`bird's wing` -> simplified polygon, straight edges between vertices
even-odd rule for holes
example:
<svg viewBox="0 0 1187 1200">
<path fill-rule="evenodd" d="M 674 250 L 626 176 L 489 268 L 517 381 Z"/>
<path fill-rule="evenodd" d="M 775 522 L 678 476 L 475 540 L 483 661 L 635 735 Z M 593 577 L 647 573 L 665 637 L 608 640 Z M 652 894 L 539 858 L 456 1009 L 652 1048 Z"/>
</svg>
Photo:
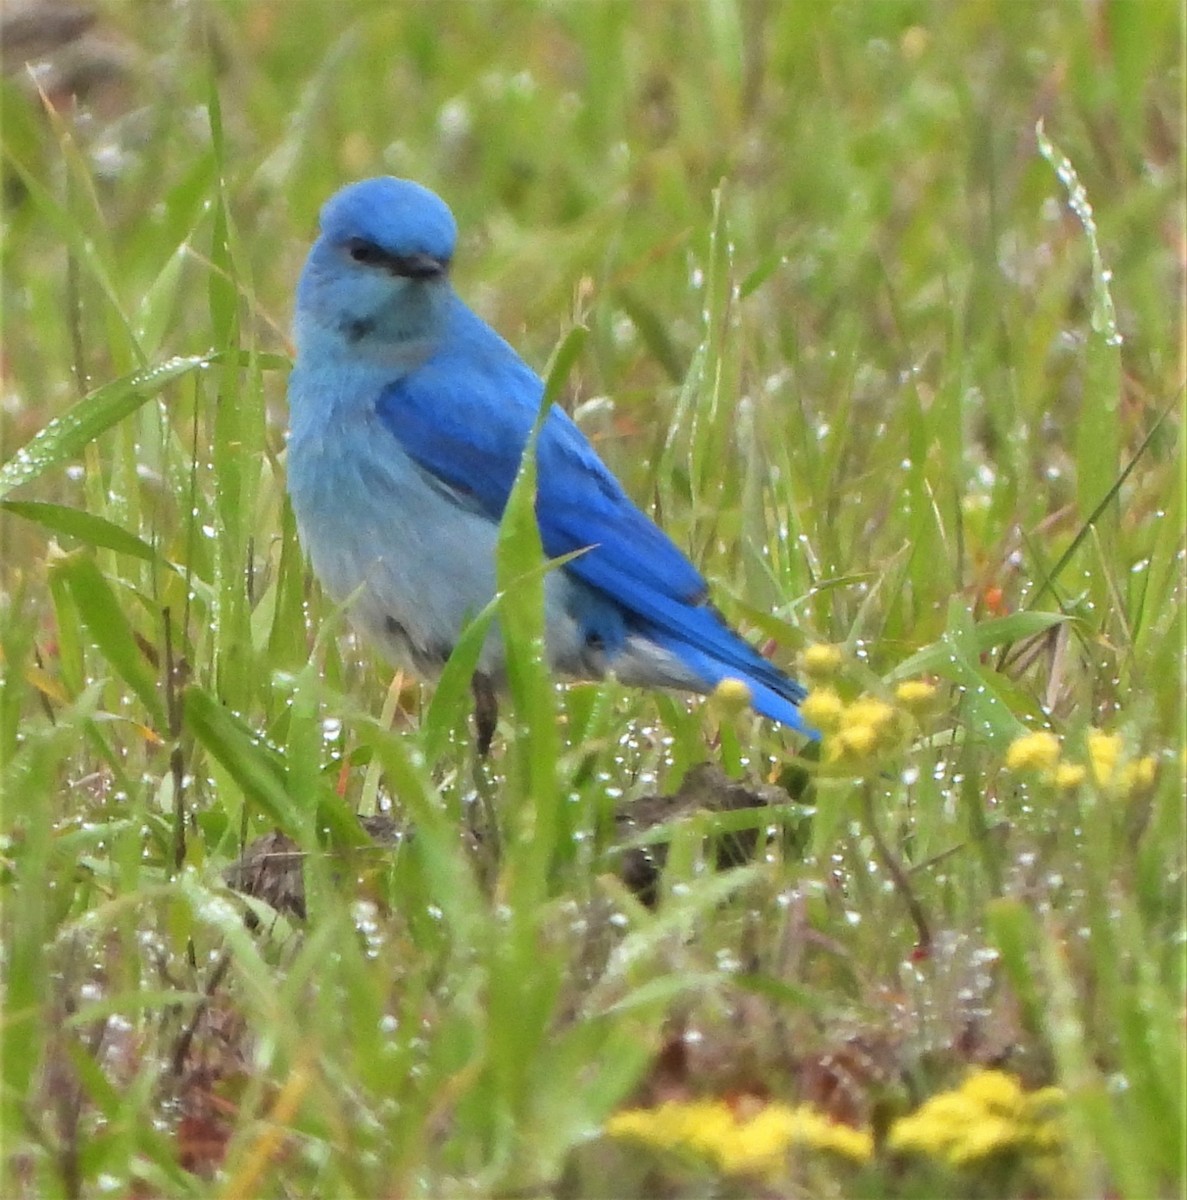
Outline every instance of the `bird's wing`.
<svg viewBox="0 0 1187 1200">
<path fill-rule="evenodd" d="M 429 476 L 495 522 L 501 518 L 541 401 L 543 384 L 500 338 L 502 353 L 460 354 L 443 350 L 414 371 L 384 388 L 376 407 L 381 420 L 403 449 Z M 685 606 L 699 604 L 706 596 L 706 583 L 682 552 L 630 499 L 569 417 L 555 405 L 544 420 L 537 446 L 537 516 L 543 548 L 551 558 L 586 549 L 566 569 L 641 616 L 668 626 Z"/>
</svg>

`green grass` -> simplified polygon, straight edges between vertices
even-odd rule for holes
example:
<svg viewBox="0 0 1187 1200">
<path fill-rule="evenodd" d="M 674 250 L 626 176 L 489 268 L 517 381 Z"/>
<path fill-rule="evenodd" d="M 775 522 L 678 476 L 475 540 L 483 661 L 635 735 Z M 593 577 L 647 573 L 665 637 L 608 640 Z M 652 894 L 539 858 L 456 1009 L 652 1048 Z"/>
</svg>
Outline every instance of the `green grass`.
<svg viewBox="0 0 1187 1200">
<path fill-rule="evenodd" d="M 1066 1090 L 1066 1151 L 1054 1178 L 1007 1160 L 968 1178 L 878 1152 L 863 1169 L 808 1158 L 771 1185 L 776 1195 L 1177 1195 L 1183 1185 L 1184 961 L 1183 26 L 1171 2 L 1065 3 L 227 3 L 200 6 L 99 5 L 102 36 L 128 51 L 122 78 L 43 103 L 21 72 L 4 80 L 3 403 L 0 407 L 0 726 L 6 966 L 3 1071 L 4 1195 L 719 1195 L 750 1188 L 597 1137 L 611 1112 L 662 1095 L 770 1095 L 885 1132 L 892 1119 L 988 1063 Z M 817 764 L 786 732 L 723 707 L 605 685 L 554 689 L 538 661 L 540 559 L 525 480 L 500 546 L 514 671 L 493 758 L 475 761 L 467 676 L 482 630 L 460 646 L 438 688 L 400 690 L 309 580 L 284 496 L 284 396 L 292 290 L 323 199 L 345 181 L 385 171 L 412 176 L 441 191 L 459 218 L 458 288 L 543 372 L 632 494 L 704 568 L 722 610 L 786 664 L 817 641 L 843 645 L 845 697 L 925 675 L 940 689 L 932 712 L 880 755 Z M 702 760 L 792 791 L 776 809 L 670 820 L 658 907 L 646 909 L 617 877 L 615 809 L 677 785 Z M 1043 726 L 1080 762 L 1092 728 L 1121 734 L 1124 760 L 1156 759 L 1152 787 L 1064 789 L 1004 766 L 1017 735 Z M 251 839 L 278 828 L 305 854 L 306 921 L 228 891 L 221 874 Z M 752 863 L 715 871 L 712 839 L 724 831 L 772 831 Z M 412 831 L 393 850 L 368 847 L 351 814 L 380 806 Z"/>
</svg>

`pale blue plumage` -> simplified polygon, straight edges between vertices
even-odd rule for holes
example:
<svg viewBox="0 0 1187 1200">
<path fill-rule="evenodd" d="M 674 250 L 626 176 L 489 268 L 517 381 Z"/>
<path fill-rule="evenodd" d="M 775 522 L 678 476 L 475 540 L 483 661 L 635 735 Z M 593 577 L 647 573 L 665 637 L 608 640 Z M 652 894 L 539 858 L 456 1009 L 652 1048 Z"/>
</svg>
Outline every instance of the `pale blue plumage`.
<svg viewBox="0 0 1187 1200">
<path fill-rule="evenodd" d="M 441 668 L 463 627 L 494 595 L 496 530 L 542 399 L 543 383 L 510 346 L 458 299 L 447 276 L 457 234 L 450 210 L 432 193 L 410 181 L 382 177 L 346 187 L 328 201 L 298 288 L 295 327 L 298 354 L 290 385 L 289 489 L 303 544 L 325 589 L 338 600 L 352 598 L 351 619 L 395 661 L 429 676 Z M 545 578 L 548 655 L 559 674 L 598 679 L 610 671 L 626 683 L 707 692 L 728 677 L 747 683 L 755 710 L 809 734 L 796 708 L 804 692 L 731 631 L 707 602 L 705 581 L 678 548 L 634 505 L 567 415 L 553 406 L 539 436 L 537 518 L 545 552 L 551 557 L 586 551 Z M 497 685 L 503 674 L 502 645 L 496 628 L 484 648 L 478 671 Z"/>
</svg>

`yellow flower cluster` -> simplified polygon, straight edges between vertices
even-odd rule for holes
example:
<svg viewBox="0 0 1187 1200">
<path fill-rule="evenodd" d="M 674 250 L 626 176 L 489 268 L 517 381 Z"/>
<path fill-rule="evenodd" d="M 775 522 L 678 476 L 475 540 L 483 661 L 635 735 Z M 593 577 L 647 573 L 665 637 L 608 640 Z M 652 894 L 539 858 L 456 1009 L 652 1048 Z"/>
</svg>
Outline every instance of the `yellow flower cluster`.
<svg viewBox="0 0 1187 1200">
<path fill-rule="evenodd" d="M 1157 760 L 1151 755 L 1126 760 L 1122 736 L 1092 729 L 1085 738 L 1086 758 L 1084 762 L 1068 761 L 1064 756 L 1062 743 L 1056 735 L 1047 731 L 1028 732 L 1015 739 L 1007 751 L 1006 765 L 1012 772 L 1039 776 L 1062 790 L 1072 790 L 1089 779 L 1099 789 L 1122 797 L 1149 790 L 1156 780 Z"/>
<path fill-rule="evenodd" d="M 786 1172 L 788 1156 L 797 1149 L 825 1151 L 857 1164 L 868 1162 L 874 1150 L 871 1133 L 833 1122 L 811 1106 L 764 1105 L 752 1115 L 741 1115 L 720 1099 L 686 1102 L 668 1102 L 657 1108 L 624 1110 L 611 1117 L 605 1128 L 610 1136 L 632 1140 L 660 1150 L 692 1156 L 728 1175 L 750 1177 L 776 1183 Z"/>
<path fill-rule="evenodd" d="M 818 643 L 806 648 L 799 656 L 799 664 L 802 671 L 809 679 L 820 680 L 832 678 L 839 671 L 843 661 L 843 654 L 840 646 L 824 643 Z"/>
<path fill-rule="evenodd" d="M 894 690 L 894 703 L 864 694 L 848 704 L 831 683 L 845 662 L 841 646 L 821 643 L 806 648 L 799 656 L 799 668 L 812 687 L 800 708 L 805 720 L 824 735 L 825 760 L 853 765 L 866 762 L 901 745 L 912 726 L 912 716 L 922 715 L 932 704 L 936 695 L 936 686 L 923 680 L 911 680 L 900 683 Z"/>
<path fill-rule="evenodd" d="M 929 707 L 935 698 L 936 694 L 936 689 L 934 685 L 924 680 L 908 680 L 899 684 L 895 690 L 895 696 L 898 702 L 906 708 L 912 711 L 921 711 Z"/>
<path fill-rule="evenodd" d="M 766 1104 L 746 1114 L 721 1100 L 708 1099 L 696 1101 L 669 1101 L 656 1108 L 624 1109 L 610 1118 L 604 1130 L 608 1135 L 696 1161 L 723 1174 L 775 1184 L 786 1178 L 791 1156 L 797 1151 L 823 1152 L 855 1165 L 866 1165 L 875 1154 L 872 1132 L 834 1122 L 812 1105 Z M 956 1169 L 983 1167 L 992 1160 L 1020 1156 L 1042 1171 L 1054 1166 L 1064 1146 L 1064 1091 L 1053 1086 L 1026 1092 L 1017 1076 L 997 1070 L 976 1070 L 955 1090 L 937 1094 L 891 1125 L 884 1146 L 894 1154 L 934 1159 Z"/>
<path fill-rule="evenodd" d="M 934 1095 L 917 1110 L 893 1123 L 886 1142 L 890 1150 L 904 1154 L 917 1154 L 942 1160 L 954 1167 L 975 1166 L 995 1156 L 1011 1153 L 1045 1156 L 1058 1153 L 1063 1143 L 1061 1119 L 1064 1095 L 1061 1089 L 1050 1087 L 1027 1093 L 1016 1076 L 995 1070 L 982 1070 L 972 1073 L 959 1089 Z"/>
<path fill-rule="evenodd" d="M 820 687 L 810 692 L 800 707 L 805 720 L 824 734 L 826 760 L 834 762 L 860 763 L 898 746 L 911 726 L 910 711 L 921 711 L 931 703 L 936 689 L 922 680 L 899 685 L 896 695 L 900 708 L 876 697 L 864 695 L 847 704 L 832 687 Z"/>
<path fill-rule="evenodd" d="M 1061 750 L 1059 739 L 1053 734 L 1046 731 L 1035 731 L 1020 736 L 1012 742 L 1007 752 L 1006 765 L 1012 771 L 1019 773 L 1047 773 L 1053 771 L 1059 763 Z"/>
<path fill-rule="evenodd" d="M 1124 746 L 1121 737 L 1115 734 L 1110 735 L 1094 729 L 1087 736 L 1088 771 L 1096 785 L 1103 789 L 1109 789 L 1123 795 L 1149 790 L 1154 784 L 1157 773 L 1157 761 L 1154 756 L 1148 755 L 1122 762 Z"/>
<path fill-rule="evenodd" d="M 835 690 L 826 687 L 811 691 L 801 704 L 800 711 L 805 720 L 823 733 L 828 733 L 839 727 L 844 711 L 844 702 Z"/>
</svg>

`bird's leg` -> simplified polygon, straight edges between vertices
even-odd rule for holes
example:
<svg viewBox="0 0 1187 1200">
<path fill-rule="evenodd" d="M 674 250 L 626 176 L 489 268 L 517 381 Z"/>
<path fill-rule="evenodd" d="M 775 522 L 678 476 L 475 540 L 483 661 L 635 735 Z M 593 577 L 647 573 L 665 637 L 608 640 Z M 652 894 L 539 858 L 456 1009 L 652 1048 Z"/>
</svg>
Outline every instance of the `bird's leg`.
<svg viewBox="0 0 1187 1200">
<path fill-rule="evenodd" d="M 498 716 L 498 702 L 490 677 L 477 671 L 472 678 L 472 690 L 475 702 L 475 722 L 478 754 L 484 759 L 489 752 L 497 726 Z"/>
<path fill-rule="evenodd" d="M 474 717 L 477 755 L 473 760 L 474 790 L 468 799 L 467 819 L 475 861 L 484 880 L 493 882 L 498 870 L 500 839 L 496 801 L 498 788 L 488 756 L 497 725 L 498 713 L 497 697 L 490 676 L 476 671 L 471 682 L 475 705 Z"/>
</svg>

